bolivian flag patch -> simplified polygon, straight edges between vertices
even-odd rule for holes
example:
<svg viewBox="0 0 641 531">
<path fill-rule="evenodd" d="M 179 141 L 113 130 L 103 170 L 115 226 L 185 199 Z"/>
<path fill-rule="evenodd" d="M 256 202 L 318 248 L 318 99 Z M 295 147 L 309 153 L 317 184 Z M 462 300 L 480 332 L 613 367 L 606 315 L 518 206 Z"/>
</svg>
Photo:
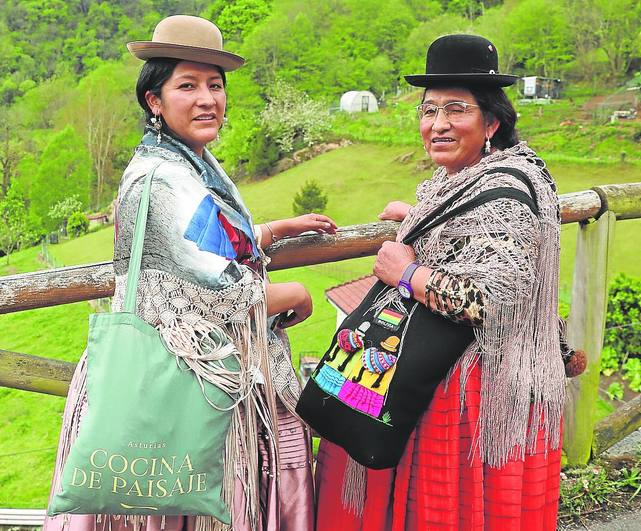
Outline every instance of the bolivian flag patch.
<svg viewBox="0 0 641 531">
<path fill-rule="evenodd" d="M 375 319 L 375 323 L 389 330 L 396 331 L 398 330 L 404 320 L 407 316 L 407 314 L 394 310 L 390 308 L 385 308 L 376 315 Z"/>
</svg>

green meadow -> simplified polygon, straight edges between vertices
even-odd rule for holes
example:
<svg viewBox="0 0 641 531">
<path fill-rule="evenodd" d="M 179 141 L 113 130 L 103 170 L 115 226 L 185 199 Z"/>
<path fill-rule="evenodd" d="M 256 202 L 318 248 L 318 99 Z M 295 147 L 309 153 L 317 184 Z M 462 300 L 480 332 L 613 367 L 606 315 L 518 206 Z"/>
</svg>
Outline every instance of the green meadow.
<svg viewBox="0 0 641 531">
<path fill-rule="evenodd" d="M 329 200 L 326 212 L 342 226 L 373 221 L 388 201 L 396 199 L 412 202 L 417 184 L 429 176 L 429 172 L 416 170 L 416 163 L 425 156 L 418 142 L 416 146 L 386 146 L 379 144 L 356 144 L 330 152 L 263 181 L 242 183 L 241 191 L 257 222 L 292 216 L 291 205 L 295 194 L 306 179 L 316 179 L 326 190 Z M 47 499 L 64 402 L 62 398 L 0 388 L 0 507 L 45 507 Z M 75 362 L 82 353 L 86 340 L 88 315 L 92 310 L 88 302 L 0 316 L 0 348 L 20 352 Z M 321 355 L 335 326 L 336 312 L 323 296 L 326 289 L 371 272 L 373 258 L 358 259 L 275 272 L 270 275 L 273 281 L 299 280 L 312 292 L 315 309 L 312 318 L 289 331 L 295 367 L 300 355 Z M 549 166 L 562 193 L 584 190 L 598 184 L 619 183 L 641 181 L 641 168 L 633 163 L 587 164 L 552 161 Z M 49 251 L 58 264 L 72 265 L 112 259 L 113 227 L 108 227 L 77 239 L 49 246 Z M 623 271 L 641 277 L 641 237 L 641 220 L 617 222 L 611 272 Z M 562 227 L 561 299 L 569 304 L 577 224 Z M 14 274 L 46 268 L 39 256 L 41 248 L 35 247 L 13 254 L 7 267 L 5 259 L 0 260 L 0 275 Z M 403 155 L 408 155 L 409 161 L 403 164 L 397 160 Z"/>
</svg>

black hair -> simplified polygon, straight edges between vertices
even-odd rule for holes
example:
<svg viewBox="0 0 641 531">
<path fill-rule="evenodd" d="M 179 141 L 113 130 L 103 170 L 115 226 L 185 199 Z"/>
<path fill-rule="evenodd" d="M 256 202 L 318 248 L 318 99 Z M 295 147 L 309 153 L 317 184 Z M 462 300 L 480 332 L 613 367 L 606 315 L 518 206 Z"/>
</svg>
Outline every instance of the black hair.
<svg viewBox="0 0 641 531">
<path fill-rule="evenodd" d="M 518 133 L 516 129 L 517 114 L 511 102 L 501 87 L 466 86 L 456 87 L 470 91 L 480 108 L 487 123 L 496 119 L 499 123 L 499 127 L 490 141 L 491 145 L 500 149 L 504 149 L 512 147 L 519 142 Z M 429 87 L 424 90 L 422 101 L 424 101 L 428 89 L 437 87 Z"/>
<path fill-rule="evenodd" d="M 490 141 L 491 145 L 500 149 L 504 149 L 512 147 L 519 142 L 518 134 L 516 128 L 517 114 L 511 102 L 501 87 L 482 87 L 468 87 L 478 104 L 487 122 L 491 121 L 495 119 L 499 122 L 499 127 Z"/>
<path fill-rule="evenodd" d="M 182 61 L 181 59 L 167 58 L 152 58 L 145 62 L 140 72 L 136 87 L 136 94 L 139 104 L 145 113 L 146 120 L 149 121 L 153 114 L 147 103 L 145 96 L 148 91 L 160 98 L 161 89 L 164 84 L 171 76 L 177 64 Z M 223 86 L 226 86 L 226 76 L 224 70 L 220 67 L 216 65 L 211 65 L 218 70 L 222 78 Z"/>
</svg>

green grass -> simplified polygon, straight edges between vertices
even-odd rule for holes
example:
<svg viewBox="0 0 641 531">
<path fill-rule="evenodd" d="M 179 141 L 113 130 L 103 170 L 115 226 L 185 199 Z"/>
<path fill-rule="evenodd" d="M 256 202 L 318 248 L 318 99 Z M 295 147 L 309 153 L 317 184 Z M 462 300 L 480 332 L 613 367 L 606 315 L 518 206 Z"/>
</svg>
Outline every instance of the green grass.
<svg viewBox="0 0 641 531">
<path fill-rule="evenodd" d="M 412 202 L 417 184 L 428 177 L 430 172 L 416 172 L 416 162 L 425 156 L 421 146 L 406 147 L 402 146 L 391 147 L 371 144 L 358 144 L 332 151 L 264 181 L 240 185 L 241 192 L 253 215 L 256 222 L 292 216 L 292 203 L 304 180 L 315 179 L 329 195 L 326 214 L 334 218 L 339 225 L 346 225 L 373 221 L 389 200 L 393 198 Z M 400 164 L 394 159 L 407 153 L 415 153 L 408 164 Z"/>
<path fill-rule="evenodd" d="M 80 238 L 69 240 L 57 245 L 49 245 L 49 252 L 59 261 L 66 266 L 76 265 L 104 261 L 111 261 L 113 257 L 113 251 L 114 231 L 113 226 L 108 226 L 103 229 L 88 234 Z"/>
<path fill-rule="evenodd" d="M 63 398 L 0 387 L 0 491 L 0 507 L 35 508 L 45 506 L 54 462 L 64 403 Z M 0 336 L 2 340 L 1 348 L 9 350 L 70 361 L 77 361 L 85 346 L 90 305 L 84 302 L 62 306 L 28 311 L 0 316 Z"/>
<path fill-rule="evenodd" d="M 416 185 L 430 174 L 416 171 L 416 161 L 424 157 L 420 145 L 415 144 L 410 147 L 404 145 L 358 144 L 331 152 L 264 181 L 243 183 L 241 191 L 257 222 L 291 216 L 292 198 L 306 179 L 315 178 L 326 190 L 329 198 L 327 213 L 341 225 L 372 222 L 388 201 L 394 199 L 413 201 Z M 45 507 L 63 406 L 62 398 L 0 388 L 0 506 L 25 507 Z M 72 361 L 77 360 L 85 347 L 88 316 L 92 309 L 86 302 L 0 316 L 0 348 Z M 321 355 L 335 327 L 336 311 L 324 298 L 324 291 L 328 288 L 371 272 L 372 257 L 274 272 L 270 276 L 273 281 L 297 280 L 304 283 L 312 294 L 316 310 L 310 319 L 289 331 L 295 367 L 301 354 Z M 583 190 L 598 184 L 641 181 L 641 169 L 635 164 L 581 164 L 552 160 L 549 165 L 562 193 Z M 67 265 L 110 260 L 113 250 L 113 228 L 109 227 L 77 239 L 48 247 L 55 260 Z M 641 250 L 641 219 L 617 223 L 613 259 L 613 272 L 621 271 L 641 277 L 641 262 L 638 258 Z M 567 303 L 569 298 L 577 224 L 562 227 L 562 253 L 561 288 Z M 12 254 L 8 268 L 0 259 L 0 275 L 20 273 L 46 267 L 38 258 L 40 248 L 36 247 Z M 400 165 L 395 158 L 414 151 L 413 161 Z"/>
<path fill-rule="evenodd" d="M 47 266 L 39 258 L 41 250 L 41 246 L 37 246 L 13 253 L 9 256 L 9 260 L 7 264 L 7 257 L 0 258 L 0 276 L 19 274 L 45 268 Z"/>
<path fill-rule="evenodd" d="M 0 507 L 32 508 L 45 506 L 54 463 L 64 404 L 63 398 L 0 387 L 0 501 Z M 27 311 L 13 314 L 0 315 L 0 349 L 74 362 L 78 360 L 86 345 L 88 317 L 92 310 L 87 301 L 73 304 Z M 112 255 L 113 227 L 77 239 L 49 246 L 50 251 L 58 261 L 68 265 L 111 259 Z M 41 247 L 37 246 L 12 254 L 8 267 L 3 258 L 0 268 L 0 275 L 23 273 L 45 268 L 45 264 L 39 258 Z"/>
</svg>

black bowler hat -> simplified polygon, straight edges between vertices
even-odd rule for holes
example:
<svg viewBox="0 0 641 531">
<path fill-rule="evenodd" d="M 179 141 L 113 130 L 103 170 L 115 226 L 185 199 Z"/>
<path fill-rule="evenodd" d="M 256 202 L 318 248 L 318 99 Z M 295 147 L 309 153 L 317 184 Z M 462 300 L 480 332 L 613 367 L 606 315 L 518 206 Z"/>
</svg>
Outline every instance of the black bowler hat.
<svg viewBox="0 0 641 531">
<path fill-rule="evenodd" d="M 408 75 L 404 76 L 407 82 L 413 86 L 424 87 L 450 85 L 503 87 L 516 83 L 518 76 L 498 74 L 498 56 L 495 46 L 488 40 L 480 36 L 460 34 L 442 36 L 435 40 L 430 46 L 427 51 L 425 74 Z"/>
</svg>

